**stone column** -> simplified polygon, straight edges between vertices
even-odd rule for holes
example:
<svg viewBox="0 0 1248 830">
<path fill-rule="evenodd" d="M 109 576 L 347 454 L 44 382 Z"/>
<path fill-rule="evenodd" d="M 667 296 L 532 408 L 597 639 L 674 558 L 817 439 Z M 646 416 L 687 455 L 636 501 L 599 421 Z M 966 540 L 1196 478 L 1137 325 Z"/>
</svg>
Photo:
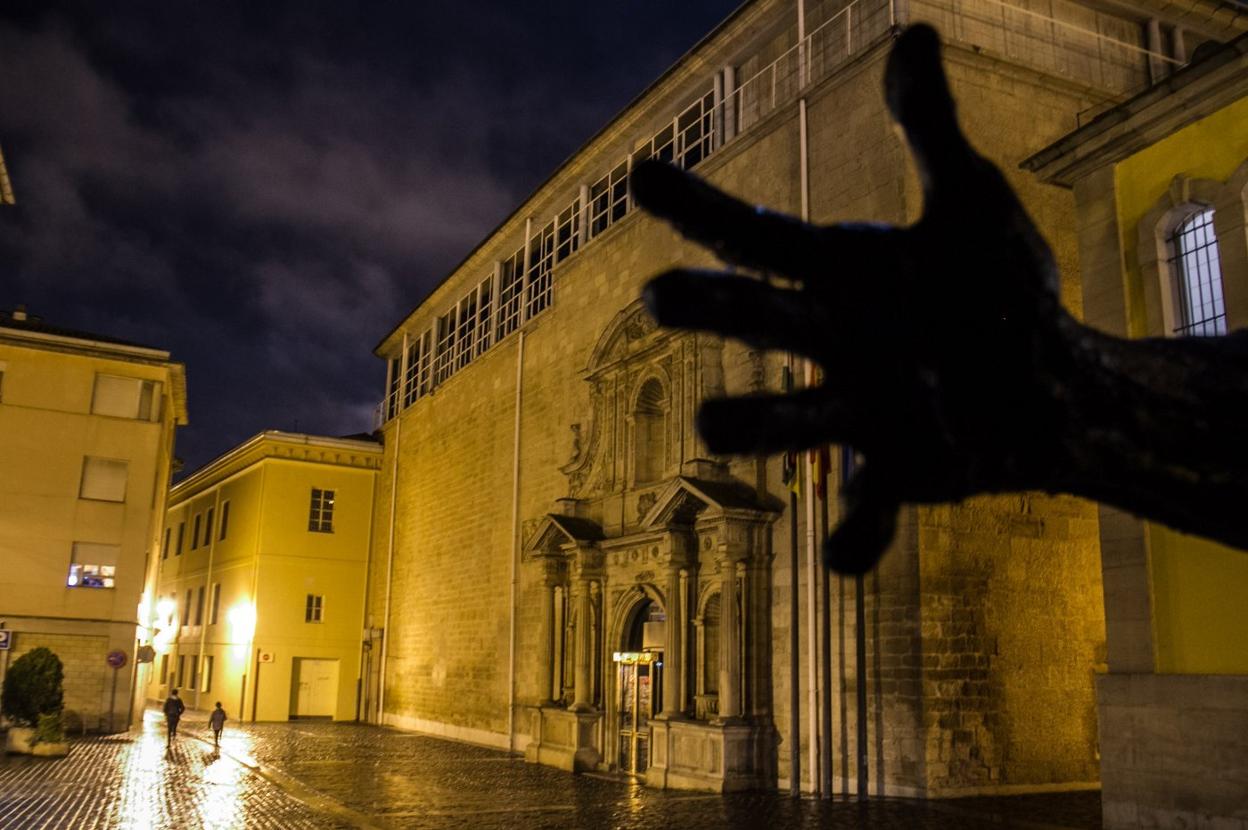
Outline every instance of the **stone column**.
<svg viewBox="0 0 1248 830">
<path fill-rule="evenodd" d="M 682 655 L 685 621 L 681 590 L 682 585 L 681 570 L 678 566 L 668 566 L 665 587 L 667 599 L 666 632 L 663 661 L 663 692 L 662 711 L 664 718 L 682 717 L 681 683 L 684 667 Z"/>
<path fill-rule="evenodd" d="M 552 684 L 551 679 L 553 675 L 554 599 L 555 586 L 548 573 L 542 587 L 542 608 L 539 631 L 539 668 L 538 683 L 539 705 L 546 705 L 554 702 L 548 697 Z"/>
<path fill-rule="evenodd" d="M 590 579 L 578 579 L 575 594 L 576 611 L 574 637 L 575 660 L 574 675 L 574 699 L 570 709 L 577 712 L 593 710 L 591 681 L 592 605 L 590 595 Z"/>
<path fill-rule="evenodd" d="M 740 685 L 739 629 L 737 595 L 737 562 L 726 556 L 720 563 L 721 602 L 720 659 L 720 686 L 718 694 L 718 716 L 721 721 L 740 717 L 739 689 Z"/>
<path fill-rule="evenodd" d="M 566 604 L 564 600 L 566 596 L 566 588 L 558 585 L 553 587 L 552 610 L 552 670 L 549 678 L 550 690 L 550 701 L 557 703 L 562 699 L 563 692 L 562 683 L 565 662 L 564 651 L 564 629 L 566 625 Z"/>
</svg>

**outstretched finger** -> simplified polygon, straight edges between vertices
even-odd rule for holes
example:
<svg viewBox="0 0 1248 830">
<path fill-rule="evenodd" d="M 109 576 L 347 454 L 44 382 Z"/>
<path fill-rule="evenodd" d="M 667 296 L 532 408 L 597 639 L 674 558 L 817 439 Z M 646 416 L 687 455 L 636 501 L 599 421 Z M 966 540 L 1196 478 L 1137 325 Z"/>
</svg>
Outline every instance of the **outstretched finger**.
<svg viewBox="0 0 1248 830">
<path fill-rule="evenodd" d="M 705 331 L 742 340 L 755 348 L 790 350 L 806 354 L 825 347 L 830 326 L 821 305 L 815 304 L 797 290 L 774 287 L 760 280 L 710 271 L 676 269 L 654 278 L 643 288 L 643 299 L 655 321 L 664 326 Z"/>
<path fill-rule="evenodd" d="M 710 248 L 724 260 L 746 267 L 801 278 L 825 264 L 827 255 L 820 229 L 791 216 L 766 210 L 746 203 L 719 190 L 695 176 L 658 161 L 647 160 L 637 166 L 629 177 L 633 196 L 644 209 L 671 224 L 684 236 Z"/>
<path fill-rule="evenodd" d="M 783 451 L 800 450 L 826 443 L 853 443 L 859 436 L 856 411 L 841 400 L 832 399 L 824 387 L 814 387 L 783 395 L 757 395 L 706 400 L 697 413 L 697 427 L 709 450 L 717 454 L 770 454 Z"/>
<path fill-rule="evenodd" d="M 847 485 L 844 492 L 846 516 L 823 543 L 823 560 L 826 567 L 845 575 L 862 575 L 875 566 L 892 541 L 896 531 L 899 500 L 879 484 L 879 479 L 869 465 L 862 466 Z"/>
<path fill-rule="evenodd" d="M 929 195 L 936 190 L 956 187 L 958 178 L 977 157 L 958 126 L 956 108 L 941 62 L 941 49 L 938 32 L 929 26 L 919 24 L 908 27 L 897 40 L 888 58 L 885 77 L 885 93 L 890 113 L 903 129 L 917 164 L 925 193 Z"/>
</svg>

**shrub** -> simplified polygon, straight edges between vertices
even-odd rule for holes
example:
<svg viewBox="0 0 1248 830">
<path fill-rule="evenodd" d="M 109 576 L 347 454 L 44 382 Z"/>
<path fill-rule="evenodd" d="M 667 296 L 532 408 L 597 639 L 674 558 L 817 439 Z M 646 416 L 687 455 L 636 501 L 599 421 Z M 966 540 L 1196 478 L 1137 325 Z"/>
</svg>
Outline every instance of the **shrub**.
<svg viewBox="0 0 1248 830">
<path fill-rule="evenodd" d="M 63 707 L 63 668 L 60 659 L 49 649 L 40 646 L 14 661 L 8 669 L 0 701 L 0 712 L 21 726 L 34 727 L 39 725 L 41 715 L 52 714 L 58 717 Z"/>
<path fill-rule="evenodd" d="M 60 713 L 46 713 L 39 714 L 34 743 L 62 743 L 66 740 Z"/>
</svg>

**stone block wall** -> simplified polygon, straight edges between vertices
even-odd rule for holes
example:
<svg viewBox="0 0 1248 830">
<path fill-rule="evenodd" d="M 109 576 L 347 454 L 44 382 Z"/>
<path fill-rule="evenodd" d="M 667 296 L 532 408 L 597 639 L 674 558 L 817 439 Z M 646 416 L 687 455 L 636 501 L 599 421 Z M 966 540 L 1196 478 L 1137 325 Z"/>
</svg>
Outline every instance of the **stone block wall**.
<svg viewBox="0 0 1248 830">
<path fill-rule="evenodd" d="M 1095 507 L 1069 497 L 1022 496 L 973 499 L 956 506 L 920 509 L 924 710 L 927 756 L 927 786 L 932 794 L 1041 789 L 1065 785 L 1090 785 L 1098 780 L 1094 678 L 1105 669 L 1105 634 Z"/>
<path fill-rule="evenodd" d="M 107 726 L 108 682 L 113 669 L 107 668 L 108 638 L 103 635 L 64 633 L 52 633 L 41 631 L 21 631 L 15 633 L 15 644 L 9 655 L 9 666 L 23 655 L 40 647 L 48 648 L 62 661 L 64 675 L 63 705 L 68 726 L 96 730 Z M 127 692 L 130 671 L 127 665 L 120 683 L 117 717 L 124 727 L 128 700 Z"/>
</svg>

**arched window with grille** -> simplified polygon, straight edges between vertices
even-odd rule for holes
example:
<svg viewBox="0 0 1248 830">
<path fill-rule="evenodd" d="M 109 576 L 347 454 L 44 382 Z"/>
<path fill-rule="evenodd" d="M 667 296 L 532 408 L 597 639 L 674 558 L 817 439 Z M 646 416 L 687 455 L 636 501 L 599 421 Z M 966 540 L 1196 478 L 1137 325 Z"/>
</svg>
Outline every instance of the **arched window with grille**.
<svg viewBox="0 0 1248 830">
<path fill-rule="evenodd" d="M 1175 282 L 1174 289 L 1176 297 L 1174 334 L 1178 336 L 1212 336 L 1225 334 L 1227 330 L 1225 304 L 1218 246 L 1214 228 L 1214 210 L 1210 208 L 1199 208 L 1178 224 L 1170 238 L 1170 265 Z"/>
</svg>

